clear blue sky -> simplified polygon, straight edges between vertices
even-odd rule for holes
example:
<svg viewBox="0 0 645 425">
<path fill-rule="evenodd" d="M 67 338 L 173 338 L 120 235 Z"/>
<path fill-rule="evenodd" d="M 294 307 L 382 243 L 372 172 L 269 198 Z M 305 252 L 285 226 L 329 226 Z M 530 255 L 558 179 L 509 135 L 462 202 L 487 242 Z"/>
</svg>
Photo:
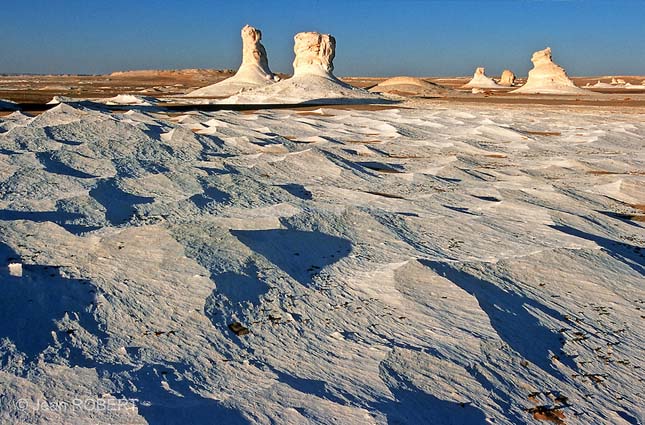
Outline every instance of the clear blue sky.
<svg viewBox="0 0 645 425">
<path fill-rule="evenodd" d="M 271 69 L 291 73 L 293 34 L 313 30 L 332 34 L 337 38 L 336 75 L 469 75 L 476 66 L 486 66 L 488 74 L 495 74 L 507 67 L 524 76 L 530 67 L 530 55 L 534 51 L 550 45 L 554 51 L 554 59 L 574 75 L 645 74 L 645 0 L 262 0 L 0 0 L 0 73 L 100 73 L 130 69 L 237 68 L 241 58 L 240 29 L 246 22 L 261 29 Z"/>
</svg>

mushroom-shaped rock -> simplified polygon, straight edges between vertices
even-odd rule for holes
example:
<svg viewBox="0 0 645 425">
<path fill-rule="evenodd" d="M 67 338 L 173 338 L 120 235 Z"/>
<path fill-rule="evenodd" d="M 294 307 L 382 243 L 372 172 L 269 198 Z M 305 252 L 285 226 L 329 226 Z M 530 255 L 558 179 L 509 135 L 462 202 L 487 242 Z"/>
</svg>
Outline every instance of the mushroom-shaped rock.
<svg viewBox="0 0 645 425">
<path fill-rule="evenodd" d="M 242 63 L 236 74 L 229 78 L 214 84 L 198 89 L 187 94 L 187 96 L 196 97 L 225 97 L 246 90 L 271 84 L 280 79 L 273 74 L 269 68 L 267 54 L 265 49 L 261 42 L 262 35 L 261 31 L 249 25 L 245 25 L 241 31 L 241 36 L 243 44 L 242 55 Z"/>
<path fill-rule="evenodd" d="M 585 94 L 589 93 L 588 91 L 577 87 L 569 78 L 563 68 L 553 62 L 551 49 L 547 47 L 546 49 L 534 53 L 531 59 L 534 66 L 529 72 L 527 81 L 525 85 L 511 92 L 512 93 L 547 94 Z"/>
<path fill-rule="evenodd" d="M 509 87 L 513 86 L 516 78 L 515 74 L 510 70 L 506 69 L 505 69 L 501 75 L 500 79 L 498 83 L 499 85 Z"/>
<path fill-rule="evenodd" d="M 481 67 L 478 67 L 475 72 L 473 78 L 466 84 L 461 87 L 466 88 L 498 88 L 500 87 L 492 78 L 485 76 L 485 68 Z"/>
<path fill-rule="evenodd" d="M 303 32 L 295 35 L 294 40 L 295 59 L 293 63 L 294 71 L 293 77 L 274 84 L 234 95 L 219 102 L 223 104 L 308 104 L 383 103 L 388 101 L 378 95 L 352 86 L 341 81 L 333 75 L 333 60 L 335 55 L 336 41 L 333 36 L 314 32 Z"/>
</svg>

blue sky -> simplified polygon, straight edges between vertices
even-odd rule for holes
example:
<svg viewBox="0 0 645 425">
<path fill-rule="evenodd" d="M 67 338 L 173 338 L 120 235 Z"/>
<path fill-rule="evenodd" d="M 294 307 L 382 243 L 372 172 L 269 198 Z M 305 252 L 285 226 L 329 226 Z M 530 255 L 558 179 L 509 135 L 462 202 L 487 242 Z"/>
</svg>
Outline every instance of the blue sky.
<svg viewBox="0 0 645 425">
<path fill-rule="evenodd" d="M 293 34 L 302 31 L 318 31 L 332 34 L 337 38 L 336 75 L 469 75 L 476 66 L 486 66 L 488 74 L 495 74 L 507 67 L 524 76 L 530 67 L 530 56 L 533 51 L 549 46 L 553 48 L 555 60 L 573 75 L 645 74 L 645 0 L 337 0 L 210 0 L 2 0 L 0 17 L 3 39 L 0 43 L 0 73 L 99 73 L 130 69 L 237 68 L 241 59 L 240 29 L 246 22 L 261 29 L 271 69 L 291 73 Z"/>
</svg>

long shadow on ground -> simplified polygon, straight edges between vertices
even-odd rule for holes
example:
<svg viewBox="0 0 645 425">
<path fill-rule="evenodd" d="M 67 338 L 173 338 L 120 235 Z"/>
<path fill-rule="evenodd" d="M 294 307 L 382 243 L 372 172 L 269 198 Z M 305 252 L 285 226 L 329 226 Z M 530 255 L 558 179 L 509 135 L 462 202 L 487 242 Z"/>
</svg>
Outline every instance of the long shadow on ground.
<svg viewBox="0 0 645 425">
<path fill-rule="evenodd" d="M 154 197 L 144 197 L 131 194 L 126 192 L 120 188 L 117 181 L 113 179 L 107 179 L 99 182 L 88 194 L 92 197 L 104 207 L 106 211 L 105 214 L 106 218 L 112 225 L 117 226 L 126 222 L 136 213 L 135 205 L 140 204 L 148 204 L 154 201 Z"/>
<path fill-rule="evenodd" d="M 382 401 L 373 407 L 386 414 L 389 424 L 408 424 L 477 425 L 487 423 L 485 414 L 475 407 L 467 404 L 444 400 L 434 396 L 415 386 L 405 376 L 401 376 L 386 363 L 380 363 L 380 375 L 389 388 L 395 399 Z"/>
<path fill-rule="evenodd" d="M 232 234 L 248 247 L 266 258 L 297 281 L 306 286 L 311 284 L 315 275 L 324 267 L 334 263 L 351 252 L 351 244 L 349 240 L 330 235 L 317 231 L 305 231 L 285 229 L 273 229 L 269 230 L 231 230 Z"/>
<path fill-rule="evenodd" d="M 224 405 L 216 400 L 201 396 L 194 391 L 193 382 L 182 378 L 174 379 L 174 371 L 182 375 L 187 372 L 185 367 L 176 363 L 167 363 L 169 364 L 147 365 L 135 372 L 130 376 L 137 387 L 136 391 L 126 390 L 121 395 L 128 398 L 137 400 L 138 413 L 146 419 L 150 424 L 169 425 L 181 424 L 202 425 L 220 424 L 243 425 L 250 423 L 239 411 Z"/>
<path fill-rule="evenodd" d="M 65 164 L 57 157 L 57 153 L 45 152 L 40 152 L 35 155 L 44 167 L 46 171 L 75 178 L 88 179 L 96 177 L 89 174 L 73 168 Z"/>
<path fill-rule="evenodd" d="M 553 367 L 550 360 L 552 355 L 558 355 L 561 362 L 575 370 L 576 366 L 572 360 L 561 353 L 560 335 L 556 332 L 541 324 L 539 320 L 527 310 L 527 306 L 536 309 L 558 320 L 565 321 L 560 313 L 534 300 L 519 294 L 505 291 L 493 283 L 481 279 L 467 272 L 458 269 L 446 263 L 426 260 L 419 261 L 476 298 L 480 307 L 488 316 L 491 324 L 501 339 L 524 358 L 558 379 L 564 378 L 558 370 Z"/>
<path fill-rule="evenodd" d="M 74 335 L 75 328 L 61 329 L 58 323 L 65 317 L 77 317 L 81 325 L 91 331 L 95 331 L 96 326 L 89 313 L 92 307 L 95 289 L 88 281 L 63 278 L 56 266 L 30 265 L 22 265 L 22 276 L 13 276 L 9 274 L 7 265 L 11 263 L 22 264 L 20 257 L 7 245 L 0 243 L 0 312 L 0 338 L 8 338 L 15 344 L 17 349 L 26 354 L 29 360 L 33 360 L 48 347 L 56 343 L 51 333 L 57 334 L 57 340 L 63 342 Z"/>
<path fill-rule="evenodd" d="M 641 275 L 645 276 L 645 247 L 640 247 L 617 241 L 600 236 L 585 232 L 567 225 L 550 225 L 549 227 L 569 235 L 595 242 L 605 252 L 612 257 L 628 266 Z"/>
<path fill-rule="evenodd" d="M 82 214 L 62 211 L 26 211 L 4 210 L 0 210 L 0 220 L 10 221 L 19 220 L 27 220 L 35 222 L 52 222 L 62 227 L 69 232 L 78 235 L 90 231 L 97 230 L 101 226 L 93 226 L 78 224 L 71 224 L 76 220 L 85 218 Z"/>
</svg>

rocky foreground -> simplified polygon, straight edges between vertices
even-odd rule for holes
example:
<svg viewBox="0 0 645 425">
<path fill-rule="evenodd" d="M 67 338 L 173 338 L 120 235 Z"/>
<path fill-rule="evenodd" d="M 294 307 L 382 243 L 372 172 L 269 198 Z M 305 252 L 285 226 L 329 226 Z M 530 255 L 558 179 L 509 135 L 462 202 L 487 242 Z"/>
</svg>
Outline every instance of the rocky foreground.
<svg viewBox="0 0 645 425">
<path fill-rule="evenodd" d="M 644 294 L 645 114 L 578 108 L 439 106 L 373 111 L 322 109 L 311 112 L 281 111 L 193 113 L 169 116 L 144 106 L 120 115 L 88 104 L 59 105 L 34 118 L 16 112 L 0 120 L 0 422 L 56 424 L 369 423 L 450 424 L 562 422 L 570 424 L 643 422 L 643 314 Z"/>
</svg>

